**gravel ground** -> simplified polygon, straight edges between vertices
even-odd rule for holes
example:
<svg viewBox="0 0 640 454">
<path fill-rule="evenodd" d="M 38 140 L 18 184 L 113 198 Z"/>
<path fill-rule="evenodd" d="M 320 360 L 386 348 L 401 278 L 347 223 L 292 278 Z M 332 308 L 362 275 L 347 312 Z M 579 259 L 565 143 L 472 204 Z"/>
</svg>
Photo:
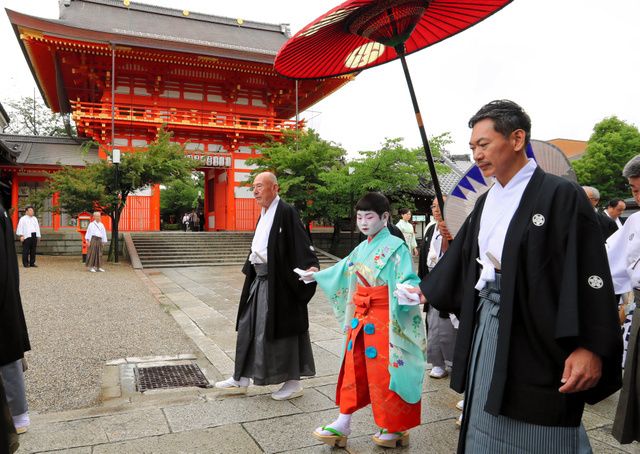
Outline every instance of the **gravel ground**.
<svg viewBox="0 0 640 454">
<path fill-rule="evenodd" d="M 26 373 L 27 393 L 30 411 L 39 413 L 80 408 L 97 404 L 103 365 L 107 360 L 135 356 L 176 355 L 182 353 L 195 353 L 198 349 L 183 333 L 170 315 L 164 312 L 128 263 L 106 264 L 106 273 L 89 273 L 81 262 L 75 257 L 38 256 L 37 262 L 38 268 L 20 268 L 21 294 L 33 351 L 27 354 L 29 369 Z"/>
</svg>

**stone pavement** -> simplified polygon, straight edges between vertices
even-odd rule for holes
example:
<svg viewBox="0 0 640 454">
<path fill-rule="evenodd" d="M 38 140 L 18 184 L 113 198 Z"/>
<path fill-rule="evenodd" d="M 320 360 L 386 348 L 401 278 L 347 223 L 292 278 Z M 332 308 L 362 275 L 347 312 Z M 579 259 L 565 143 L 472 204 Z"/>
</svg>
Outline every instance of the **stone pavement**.
<svg viewBox="0 0 640 454">
<path fill-rule="evenodd" d="M 355 413 L 353 420 L 353 431 L 346 449 L 333 450 L 316 442 L 311 436 L 313 429 L 334 419 L 337 413 L 333 399 L 339 365 L 342 338 L 324 295 L 319 291 L 310 304 L 310 330 L 316 362 L 317 376 L 304 380 L 305 395 L 286 402 L 273 401 L 269 395 L 273 387 L 252 387 L 247 396 L 222 396 L 214 389 L 186 389 L 170 391 L 153 391 L 124 398 L 109 399 L 100 407 L 34 416 L 31 430 L 21 437 L 21 453 L 33 452 L 102 453 L 277 453 L 281 452 L 302 453 L 375 453 L 384 451 L 373 446 L 369 437 L 376 429 L 370 409 Z M 202 267 L 136 271 L 159 302 L 168 309 L 178 324 L 198 347 L 207 361 L 205 372 L 211 382 L 229 376 L 233 369 L 235 342 L 235 316 L 243 279 L 238 267 Z M 411 447 L 398 451 L 412 453 L 454 453 L 458 436 L 454 421 L 459 414 L 454 405 L 461 397 L 448 388 L 448 379 L 436 380 L 426 377 L 423 393 L 423 425 L 411 431 Z M 640 444 L 620 446 L 611 436 L 610 429 L 617 399 L 615 396 L 594 407 L 589 407 L 585 414 L 584 423 L 596 453 L 640 452 Z"/>
</svg>

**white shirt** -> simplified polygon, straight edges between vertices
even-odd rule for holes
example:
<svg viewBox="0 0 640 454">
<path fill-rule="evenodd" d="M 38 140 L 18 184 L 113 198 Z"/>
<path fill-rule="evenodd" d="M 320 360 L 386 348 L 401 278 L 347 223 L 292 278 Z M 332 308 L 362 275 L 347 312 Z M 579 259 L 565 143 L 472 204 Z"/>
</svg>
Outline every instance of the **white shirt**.
<svg viewBox="0 0 640 454">
<path fill-rule="evenodd" d="M 16 231 L 16 235 L 19 237 L 23 237 L 27 238 L 32 236 L 32 233 L 36 233 L 36 235 L 39 239 L 41 236 L 38 220 L 35 216 L 24 215 L 20 219 Z"/>
<path fill-rule="evenodd" d="M 616 224 L 619 230 L 620 229 L 621 229 L 623 225 L 619 217 L 615 219 L 612 218 L 606 209 L 605 208 L 604 212 L 607 216 L 611 218 Z"/>
<path fill-rule="evenodd" d="M 427 267 L 431 270 L 437 263 L 440 259 L 442 255 L 441 251 L 442 241 L 442 235 L 439 230 L 437 224 L 435 224 L 433 234 L 431 240 L 427 257 Z"/>
<path fill-rule="evenodd" d="M 634 288 L 640 288 L 640 212 L 634 214 L 627 219 L 622 228 L 618 230 L 608 238 L 606 244 L 608 259 L 614 286 L 614 292 L 617 294 L 622 294 L 630 291 Z"/>
<path fill-rule="evenodd" d="M 501 261 L 504 243 L 509 225 L 520 203 L 523 194 L 537 166 L 535 160 L 529 159 L 527 164 L 515 174 L 504 187 L 494 178 L 494 184 L 489 190 L 482 212 L 478 239 L 479 249 L 479 261 L 483 269 L 475 288 L 479 290 L 485 287 L 487 282 L 495 281 L 495 265 L 486 254 L 490 253 L 496 260 Z"/>
<path fill-rule="evenodd" d="M 249 259 L 252 264 L 259 263 L 267 263 L 268 245 L 269 236 L 273 223 L 275 214 L 280 197 L 276 195 L 275 199 L 273 200 L 268 209 L 262 208 L 261 213 L 252 242 L 250 258 Z"/>
<path fill-rule="evenodd" d="M 90 241 L 93 236 L 101 237 L 103 243 L 107 243 L 108 239 L 104 225 L 100 222 L 92 221 L 89 225 L 86 232 L 85 236 L 85 240 Z"/>
<path fill-rule="evenodd" d="M 417 243 L 413 225 L 404 219 L 400 219 L 396 225 L 402 233 L 405 239 L 405 241 L 411 251 L 417 247 Z"/>
</svg>

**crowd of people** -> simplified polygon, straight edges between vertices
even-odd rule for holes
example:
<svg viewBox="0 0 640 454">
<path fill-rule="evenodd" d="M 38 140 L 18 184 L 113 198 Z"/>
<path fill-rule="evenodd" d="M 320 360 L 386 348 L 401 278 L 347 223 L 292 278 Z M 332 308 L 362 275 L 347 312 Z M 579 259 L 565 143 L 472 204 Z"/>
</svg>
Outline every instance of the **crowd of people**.
<svg viewBox="0 0 640 454">
<path fill-rule="evenodd" d="M 345 335 L 336 391 L 338 413 L 333 421 L 320 424 L 310 435 L 329 446 L 345 447 L 351 432 L 352 414 L 370 405 L 377 428 L 371 440 L 378 446 L 393 448 L 409 445 L 409 431 L 421 423 L 422 388 L 427 363 L 431 364 L 430 377 L 438 380 L 450 375 L 450 386 L 465 397 L 455 405 L 461 410 L 458 449 L 459 453 L 538 452 L 563 454 L 592 452 L 582 420 L 585 404 L 596 404 L 622 388 L 612 433 L 621 444 L 640 440 L 640 417 L 638 332 L 640 311 L 633 311 L 640 297 L 640 212 L 623 221 L 624 200 L 612 199 L 601 213 L 597 208 L 601 196 L 594 187 L 583 187 L 545 172 L 525 152 L 531 136 L 531 121 L 527 113 L 513 101 L 501 100 L 484 105 L 470 120 L 472 156 L 484 176 L 495 182 L 480 198 L 454 239 L 436 199 L 431 207 L 434 219 L 418 245 L 408 209 L 399 210 L 400 220 L 393 225 L 389 200 L 379 192 L 366 193 L 355 205 L 356 222 L 363 239 L 344 259 L 322 271 L 310 237 L 295 208 L 280 198 L 277 176 L 267 171 L 255 176 L 252 191 L 261 213 L 244 267 L 245 280 L 237 312 L 235 369 L 232 377 L 214 384 L 221 393 L 244 394 L 251 386 L 280 385 L 270 396 L 275 400 L 294 399 L 304 394 L 302 378 L 316 375 L 307 305 L 319 287 L 329 300 L 326 310 L 332 312 Z M 0 404 L 8 406 L 12 419 L 2 421 L 14 435 L 29 425 L 22 372 L 24 352 L 30 349 L 18 288 L 18 276 L 10 219 L 0 210 L 0 274 L 3 302 L 0 323 Z M 633 197 L 640 203 L 640 153 L 620 171 L 629 183 Z M 98 212 L 86 236 L 94 253 L 105 242 Z M 24 242 L 40 235 L 27 218 L 18 232 Z M 185 230 L 199 221 L 196 212 L 184 216 Z M 100 270 L 100 261 L 92 255 L 89 267 Z"/>
</svg>

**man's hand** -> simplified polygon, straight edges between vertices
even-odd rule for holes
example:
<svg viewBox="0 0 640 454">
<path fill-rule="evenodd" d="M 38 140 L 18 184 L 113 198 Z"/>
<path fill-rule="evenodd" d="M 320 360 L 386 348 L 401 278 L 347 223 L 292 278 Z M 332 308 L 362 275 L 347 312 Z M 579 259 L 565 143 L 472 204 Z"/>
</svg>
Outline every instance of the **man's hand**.
<svg viewBox="0 0 640 454">
<path fill-rule="evenodd" d="M 418 248 L 414 248 L 412 252 L 412 255 L 415 257 L 419 256 L 419 252 Z"/>
<path fill-rule="evenodd" d="M 424 296 L 421 291 L 420 287 L 414 287 L 406 290 L 410 293 L 414 293 L 419 294 L 420 298 L 420 303 L 423 304 L 427 304 L 426 298 Z"/>
<path fill-rule="evenodd" d="M 602 368 L 602 363 L 600 357 L 589 350 L 579 347 L 571 353 L 565 361 L 565 365 L 561 382 L 564 384 L 559 388 L 559 392 L 564 393 L 573 393 L 587 390 L 596 386 L 601 376 Z"/>
<path fill-rule="evenodd" d="M 311 267 L 307 269 L 306 272 L 314 272 L 314 273 L 319 271 L 320 270 L 316 267 Z"/>
</svg>

